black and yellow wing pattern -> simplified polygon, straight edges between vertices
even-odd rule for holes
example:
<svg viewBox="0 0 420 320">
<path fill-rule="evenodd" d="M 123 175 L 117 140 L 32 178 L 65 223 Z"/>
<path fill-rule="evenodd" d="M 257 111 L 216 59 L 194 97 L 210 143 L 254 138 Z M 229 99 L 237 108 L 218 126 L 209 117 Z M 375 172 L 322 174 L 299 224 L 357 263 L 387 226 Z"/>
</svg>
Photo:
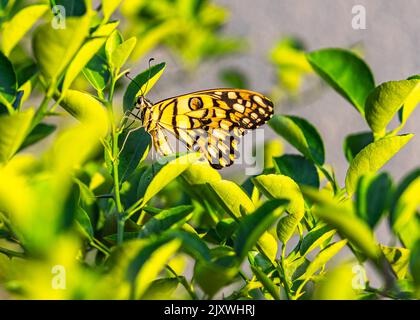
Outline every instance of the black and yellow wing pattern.
<svg viewBox="0 0 420 320">
<path fill-rule="evenodd" d="M 266 123 L 273 116 L 273 104 L 269 99 L 261 94 L 249 90 L 233 89 L 213 89 L 195 92 L 163 100 L 153 105 L 142 114 L 143 124 L 152 137 L 154 146 L 163 156 L 172 153 L 165 130 L 172 133 L 176 138 L 184 143 L 189 150 L 200 151 L 214 168 L 219 169 L 230 166 L 238 156 L 238 149 L 239 137 L 245 134 L 247 130 L 253 130 Z"/>
</svg>

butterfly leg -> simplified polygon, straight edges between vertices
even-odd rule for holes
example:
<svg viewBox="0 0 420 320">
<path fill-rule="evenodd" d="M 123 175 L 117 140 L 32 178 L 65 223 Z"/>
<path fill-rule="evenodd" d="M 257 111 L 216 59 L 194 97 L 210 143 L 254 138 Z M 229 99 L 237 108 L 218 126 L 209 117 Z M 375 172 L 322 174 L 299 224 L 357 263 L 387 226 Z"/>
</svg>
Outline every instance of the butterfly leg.
<svg viewBox="0 0 420 320">
<path fill-rule="evenodd" d="M 128 131 L 126 136 L 124 140 L 120 150 L 118 154 L 118 157 L 124 149 L 125 145 L 128 140 L 129 136 L 134 132 L 141 129 L 142 127 L 143 126 L 139 126 L 139 127 L 131 129 Z"/>
</svg>

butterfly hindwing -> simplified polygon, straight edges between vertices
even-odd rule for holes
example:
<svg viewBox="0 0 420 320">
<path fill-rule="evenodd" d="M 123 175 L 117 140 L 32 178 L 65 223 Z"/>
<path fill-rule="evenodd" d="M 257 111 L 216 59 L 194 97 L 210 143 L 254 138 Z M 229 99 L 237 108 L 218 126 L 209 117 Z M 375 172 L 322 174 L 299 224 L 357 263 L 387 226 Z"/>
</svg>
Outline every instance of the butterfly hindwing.
<svg viewBox="0 0 420 320">
<path fill-rule="evenodd" d="M 162 134 L 163 130 L 169 131 L 178 139 L 184 143 L 189 150 L 200 151 L 206 158 L 212 166 L 218 169 L 231 165 L 238 155 L 237 147 L 241 136 L 245 134 L 247 130 L 255 129 L 267 122 L 273 114 L 273 104 L 269 99 L 258 93 L 246 90 L 232 89 L 216 89 L 200 91 L 167 99 L 153 105 L 151 112 L 154 120 L 153 131 L 149 131 L 154 137 L 155 145 L 163 155 L 170 151 Z"/>
</svg>

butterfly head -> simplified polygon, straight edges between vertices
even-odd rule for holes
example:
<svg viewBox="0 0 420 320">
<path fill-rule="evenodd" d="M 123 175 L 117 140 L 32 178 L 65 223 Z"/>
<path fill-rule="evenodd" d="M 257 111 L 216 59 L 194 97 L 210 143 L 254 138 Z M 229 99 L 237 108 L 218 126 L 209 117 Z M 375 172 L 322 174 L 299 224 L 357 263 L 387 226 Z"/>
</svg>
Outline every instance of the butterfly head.
<svg viewBox="0 0 420 320">
<path fill-rule="evenodd" d="M 142 95 L 141 95 L 137 97 L 136 104 L 136 108 L 140 109 L 141 110 L 145 108 L 151 108 L 152 106 L 152 105 L 151 101 L 146 98 Z"/>
</svg>

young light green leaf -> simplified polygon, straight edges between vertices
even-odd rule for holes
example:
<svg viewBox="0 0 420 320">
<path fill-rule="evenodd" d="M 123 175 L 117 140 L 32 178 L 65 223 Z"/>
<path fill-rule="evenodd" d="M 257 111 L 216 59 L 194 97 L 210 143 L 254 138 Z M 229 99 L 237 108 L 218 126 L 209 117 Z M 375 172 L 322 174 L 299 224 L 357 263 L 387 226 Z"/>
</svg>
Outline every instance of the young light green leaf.
<svg viewBox="0 0 420 320">
<path fill-rule="evenodd" d="M 168 162 L 155 172 L 152 179 L 146 188 L 143 197 L 143 203 L 145 204 L 168 184 L 186 170 L 193 163 L 199 158 L 199 155 L 195 153 L 191 153 L 174 159 L 168 158 L 169 162 Z M 147 184 L 147 181 L 143 181 L 148 178 L 146 171 L 141 180 L 139 184 Z M 152 170 L 152 174 L 154 170 L 152 166 L 148 171 Z"/>
<path fill-rule="evenodd" d="M 118 7 L 121 4 L 122 0 L 103 0 L 102 3 L 102 11 L 104 16 L 104 20 L 107 22 L 113 13 Z"/>
<path fill-rule="evenodd" d="M 309 279 L 330 260 L 347 244 L 347 239 L 345 239 L 340 241 L 333 243 L 329 245 L 318 253 L 314 260 L 310 263 L 303 275 L 299 277 L 299 280 Z"/>
<path fill-rule="evenodd" d="M 96 30 L 92 34 L 90 39 L 86 42 L 82 46 L 70 63 L 63 81 L 62 90 L 63 94 L 68 89 L 74 80 L 86 65 L 91 61 L 94 56 L 100 49 L 105 43 L 110 34 L 115 30 L 119 23 L 117 22 L 113 22 L 101 26 Z"/>
<path fill-rule="evenodd" d="M 377 224 L 390 203 L 390 199 L 392 192 L 392 181 L 390 176 L 386 173 L 384 173 L 377 175 L 373 174 L 369 174 L 361 177 L 359 180 L 356 193 L 356 214 L 368 224 L 373 229 Z"/>
<path fill-rule="evenodd" d="M 67 90 L 60 103 L 63 108 L 82 123 L 86 123 L 94 125 L 97 129 L 99 134 L 103 136 L 107 133 L 108 129 L 108 117 L 104 108 L 100 102 L 90 95 L 86 93 L 80 91 L 74 90 Z"/>
<path fill-rule="evenodd" d="M 118 72 L 125 63 L 130 55 L 136 44 L 137 40 L 135 37 L 133 37 L 125 41 L 116 47 L 112 53 L 110 63 L 111 67 L 115 68 L 116 72 Z"/>
<path fill-rule="evenodd" d="M 218 181 L 207 183 L 213 192 L 214 197 L 214 201 L 220 203 L 228 214 L 233 218 L 238 218 L 242 216 L 241 207 L 248 213 L 253 211 L 255 208 L 253 203 L 244 191 L 235 183 L 231 181 L 225 180 Z"/>
<path fill-rule="evenodd" d="M 391 211 L 390 218 L 392 228 L 397 234 L 415 217 L 418 207 L 420 204 L 420 200 L 418 195 L 420 194 L 420 170 L 415 170 L 406 177 L 403 180 L 399 185 L 395 194 Z"/>
<path fill-rule="evenodd" d="M 299 249 L 300 256 L 306 256 L 310 252 L 332 238 L 336 231 L 329 226 L 325 225 L 319 225 L 310 231 L 303 239 Z"/>
<path fill-rule="evenodd" d="M 80 17 L 66 17 L 66 29 L 53 29 L 50 23 L 46 23 L 39 26 L 35 31 L 33 36 L 32 43 L 34 54 L 40 68 L 41 73 L 45 79 L 55 85 L 60 75 L 73 58 L 78 51 L 86 37 L 88 36 L 90 20 L 89 16 L 84 16 Z"/>
<path fill-rule="evenodd" d="M 305 211 L 304 204 L 304 200 L 299 187 L 292 179 L 286 176 L 280 175 L 268 174 L 270 175 L 260 175 L 256 177 L 252 180 L 256 187 L 270 199 L 285 199 L 289 201 L 287 208 L 289 214 L 295 217 L 298 222 L 303 216 Z"/>
<path fill-rule="evenodd" d="M 315 166 L 311 161 L 300 155 L 295 155 L 287 154 L 280 157 L 274 158 L 274 162 L 276 169 L 278 173 L 289 177 L 293 179 L 296 183 L 301 184 L 308 185 L 319 189 L 320 184 L 318 172 Z"/>
<path fill-rule="evenodd" d="M 399 279 L 404 279 L 408 273 L 409 262 L 410 252 L 409 250 L 405 248 L 391 247 L 380 245 L 380 247 L 384 255 L 389 262 L 393 270 Z"/>
<path fill-rule="evenodd" d="M 8 115 L 0 115 L 0 163 L 5 163 L 17 152 L 24 141 L 30 129 L 31 123 L 34 113 L 34 109 L 29 109 L 23 112 L 15 113 Z"/>
<path fill-rule="evenodd" d="M 278 242 L 274 236 L 266 230 L 261 236 L 258 240 L 257 243 L 260 249 L 269 260 L 273 263 L 274 263 L 277 257 L 278 247 Z"/>
<path fill-rule="evenodd" d="M 32 27 L 37 21 L 48 9 L 48 5 L 44 4 L 36 4 L 25 7 L 19 11 L 8 21 L 3 23 L 2 28 L 2 50 L 6 56 L 9 56 L 12 50 L 19 42 L 23 37 Z"/>
<path fill-rule="evenodd" d="M 403 107 L 406 109 L 401 125 L 395 132 L 399 130 L 404 125 L 409 113 L 411 113 L 420 101 L 420 79 L 413 79 L 411 80 L 393 81 L 384 83 L 373 90 L 368 97 L 366 101 L 366 119 L 370 127 L 375 134 L 380 137 L 384 136 L 386 132 L 386 127 L 398 111 Z"/>
<path fill-rule="evenodd" d="M 347 100 L 364 116 L 365 111 L 365 102 L 368 95 L 375 88 L 374 78 L 371 71 L 368 66 L 360 57 L 348 50 L 338 49 L 325 49 L 312 52 L 307 55 L 307 59 L 317 73 L 334 89 Z"/>
<path fill-rule="evenodd" d="M 115 30 L 109 37 L 106 42 L 105 47 L 105 52 L 107 60 L 107 61 L 111 61 L 112 55 L 115 50 L 118 46 L 122 44 L 123 40 L 123 37 L 120 31 L 119 30 Z"/>
<path fill-rule="evenodd" d="M 347 136 L 344 141 L 343 146 L 344 154 L 348 162 L 350 162 L 356 157 L 358 153 L 362 150 L 368 145 L 374 141 L 373 134 L 372 132 L 362 132 L 360 133 L 352 134 Z"/>
<path fill-rule="evenodd" d="M 156 278 L 172 256 L 177 252 L 183 242 L 178 239 L 172 239 L 174 240 L 167 241 L 158 240 L 142 248 L 130 262 L 128 265 L 126 273 L 126 278 L 130 283 L 135 284 L 134 295 L 135 297 L 139 297 L 143 295 L 147 289 Z"/>
<path fill-rule="evenodd" d="M 358 299 L 353 285 L 355 277 L 354 271 L 354 263 L 345 263 L 328 271 L 325 278 L 316 284 L 314 295 L 314 298 L 318 300 L 353 300 Z M 361 280 L 365 281 L 364 276 Z"/>
<path fill-rule="evenodd" d="M 275 115 L 269 122 L 270 127 L 277 133 L 281 135 L 287 141 L 309 159 L 320 165 L 324 164 L 325 156 L 324 146 L 320 136 L 316 129 L 307 121 L 305 119 L 294 116 L 279 115 Z"/>
<path fill-rule="evenodd" d="M 8 58 L 4 54 L 0 52 L 0 103 L 5 105 L 10 111 L 12 108 L 12 104 L 15 99 L 17 92 L 17 81 L 15 72 L 12 64 Z"/>
<path fill-rule="evenodd" d="M 387 137 L 374 142 L 370 144 L 357 154 L 357 156 L 351 161 L 350 166 L 347 172 L 345 181 L 347 193 L 351 196 L 356 188 L 359 178 L 363 175 L 376 172 L 384 165 L 400 150 L 410 141 L 413 136 L 412 134 L 400 135 L 402 136 Z"/>
<path fill-rule="evenodd" d="M 380 250 L 369 227 L 361 220 L 354 216 L 347 207 L 331 203 L 331 204 L 318 205 L 314 207 L 313 212 L 316 216 L 325 221 L 329 225 L 337 230 L 339 234 L 340 234 L 361 250 L 366 256 L 374 260 L 378 259 L 380 255 Z"/>
<path fill-rule="evenodd" d="M 288 204 L 288 200 L 279 200 L 271 200 L 266 202 L 253 213 L 246 216 L 240 221 L 239 228 L 236 235 L 234 248 L 239 261 L 242 261 L 252 249 L 263 234 L 280 216 Z"/>
<path fill-rule="evenodd" d="M 277 235 L 279 240 L 284 244 L 286 244 L 293 235 L 296 228 L 299 222 L 294 216 L 288 215 L 286 216 L 281 218 L 278 223 L 277 226 Z"/>
<path fill-rule="evenodd" d="M 123 108 L 124 112 L 133 109 L 135 102 L 136 97 L 140 94 L 146 95 L 149 90 L 153 87 L 162 74 L 166 66 L 164 62 L 151 67 L 150 69 L 146 70 L 139 74 L 131 81 L 126 90 L 124 94 L 123 101 Z"/>
</svg>

